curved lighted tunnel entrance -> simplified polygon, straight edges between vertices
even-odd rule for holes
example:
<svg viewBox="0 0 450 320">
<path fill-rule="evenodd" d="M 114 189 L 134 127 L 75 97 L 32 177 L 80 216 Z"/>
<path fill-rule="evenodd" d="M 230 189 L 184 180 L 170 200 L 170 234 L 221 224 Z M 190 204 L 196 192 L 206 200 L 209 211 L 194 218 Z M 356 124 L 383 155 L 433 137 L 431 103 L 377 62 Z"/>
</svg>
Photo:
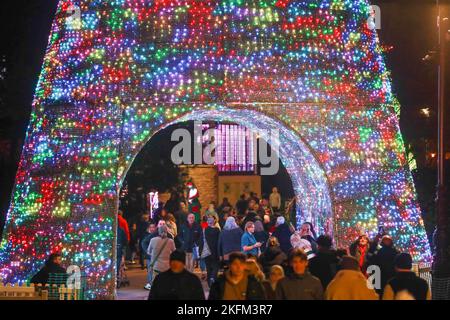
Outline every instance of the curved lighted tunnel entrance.
<svg viewBox="0 0 450 320">
<path fill-rule="evenodd" d="M 332 234 L 334 224 L 331 194 L 325 173 L 309 147 L 296 132 L 278 120 L 253 110 L 241 109 L 232 109 L 224 107 L 215 107 L 217 108 L 195 110 L 163 125 L 142 142 L 138 151 L 129 158 L 126 168 L 120 175 L 120 184 L 122 184 L 133 161 L 143 146 L 159 131 L 176 124 L 189 121 L 197 121 L 232 122 L 248 128 L 262 139 L 269 143 L 286 169 L 291 179 L 296 199 L 296 225 L 307 221 L 312 223 L 320 233 Z"/>
</svg>

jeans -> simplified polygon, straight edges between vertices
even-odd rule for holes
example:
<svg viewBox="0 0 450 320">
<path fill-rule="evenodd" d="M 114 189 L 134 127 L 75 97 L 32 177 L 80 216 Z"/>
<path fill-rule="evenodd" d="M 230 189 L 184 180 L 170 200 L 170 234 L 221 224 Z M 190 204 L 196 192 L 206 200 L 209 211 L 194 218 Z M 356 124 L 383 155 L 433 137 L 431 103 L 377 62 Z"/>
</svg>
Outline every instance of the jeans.
<svg viewBox="0 0 450 320">
<path fill-rule="evenodd" d="M 205 272 L 207 269 L 205 261 L 205 259 L 200 259 L 199 264 L 200 268 L 202 272 Z"/>
<path fill-rule="evenodd" d="M 201 259 L 205 261 L 207 273 L 207 283 L 210 288 L 212 284 L 217 278 L 220 266 L 220 260 L 216 257 L 214 257 L 210 255 L 204 259 Z"/>
<path fill-rule="evenodd" d="M 193 253 L 191 252 L 186 252 L 186 269 L 191 272 L 194 272 L 194 264 Z"/>
<path fill-rule="evenodd" d="M 153 272 L 152 268 L 150 268 L 151 259 L 146 259 L 147 269 L 147 282 L 148 284 L 152 284 L 153 278 Z"/>
</svg>

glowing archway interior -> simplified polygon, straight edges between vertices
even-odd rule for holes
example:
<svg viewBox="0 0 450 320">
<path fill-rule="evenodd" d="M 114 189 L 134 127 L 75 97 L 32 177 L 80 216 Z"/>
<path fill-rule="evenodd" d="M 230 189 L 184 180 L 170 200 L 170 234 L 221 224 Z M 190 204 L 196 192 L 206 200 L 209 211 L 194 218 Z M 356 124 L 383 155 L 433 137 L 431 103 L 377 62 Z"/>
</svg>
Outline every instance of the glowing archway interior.
<svg viewBox="0 0 450 320">
<path fill-rule="evenodd" d="M 290 176 L 296 196 L 297 208 L 297 226 L 305 221 L 312 222 L 320 233 L 326 232 L 332 235 L 333 229 L 332 202 L 330 191 L 325 173 L 307 145 L 295 132 L 279 121 L 254 110 L 242 109 L 232 109 L 219 106 L 209 109 L 197 109 L 163 126 L 165 128 L 176 123 L 187 121 L 227 121 L 237 123 L 250 129 L 264 140 L 280 147 L 274 149 Z M 279 135 L 272 135 L 276 130 Z M 121 181 L 126 177 L 124 173 Z M 128 168 L 132 165 L 130 160 Z"/>
</svg>

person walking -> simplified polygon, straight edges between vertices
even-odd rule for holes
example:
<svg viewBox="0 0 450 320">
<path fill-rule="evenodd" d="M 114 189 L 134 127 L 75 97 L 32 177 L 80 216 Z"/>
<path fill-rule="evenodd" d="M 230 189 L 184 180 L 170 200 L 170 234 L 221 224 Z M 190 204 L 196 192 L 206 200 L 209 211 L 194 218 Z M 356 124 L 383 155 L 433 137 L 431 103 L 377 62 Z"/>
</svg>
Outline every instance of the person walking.
<svg viewBox="0 0 450 320">
<path fill-rule="evenodd" d="M 285 218 L 281 216 L 279 216 L 276 221 L 275 227 L 275 231 L 273 232 L 272 236 L 276 237 L 279 241 L 281 250 L 286 254 L 289 254 L 289 252 L 292 247 L 290 239 L 292 234 L 288 224 L 285 222 Z"/>
<path fill-rule="evenodd" d="M 243 233 L 242 229 L 238 226 L 236 222 L 234 217 L 228 217 L 225 224 L 223 229 L 219 237 L 219 245 L 218 243 L 219 255 L 223 261 L 228 261 L 229 256 L 232 252 L 236 252 L 241 251 L 241 240 Z"/>
<path fill-rule="evenodd" d="M 265 290 L 267 300 L 276 300 L 276 287 L 279 281 L 285 276 L 283 267 L 279 265 L 274 265 L 270 268 L 268 280 L 263 281 L 263 286 Z"/>
<path fill-rule="evenodd" d="M 202 228 L 201 230 L 200 224 L 195 221 L 195 215 L 191 213 L 188 215 L 186 223 L 182 225 L 181 230 L 179 237 L 181 244 L 181 250 L 186 252 L 186 267 L 188 271 L 193 272 L 195 267 L 195 260 L 200 258 L 199 256 L 198 247 L 202 233 Z"/>
<path fill-rule="evenodd" d="M 142 241 L 147 234 L 147 230 L 149 225 L 149 215 L 144 213 L 140 215 L 142 216 L 138 222 L 137 227 L 137 231 L 139 258 L 139 262 L 141 266 L 141 269 L 144 270 L 145 266 L 146 249 L 148 246 L 143 249 L 142 248 Z"/>
<path fill-rule="evenodd" d="M 261 243 L 256 241 L 255 237 L 254 236 L 255 226 L 253 222 L 247 222 L 245 225 L 245 231 L 241 239 L 241 251 L 246 254 L 250 254 L 256 257 L 258 257 L 260 252 Z"/>
<path fill-rule="evenodd" d="M 287 261 L 288 259 L 286 254 L 281 250 L 280 245 L 276 237 L 270 237 L 268 241 L 268 245 L 259 258 L 259 262 L 263 268 L 263 272 L 268 276 L 273 266 L 277 265 L 281 266 L 286 269 L 287 265 Z"/>
<path fill-rule="evenodd" d="M 150 267 L 153 273 L 152 277 L 153 281 L 159 273 L 167 271 L 170 267 L 169 262 L 170 254 L 176 250 L 174 240 L 168 237 L 168 229 L 165 225 L 158 228 L 158 236 L 151 239 L 149 246 L 147 250 L 147 254 L 151 257 Z"/>
<path fill-rule="evenodd" d="M 331 250 L 332 246 L 332 237 L 325 235 L 321 235 L 317 240 L 318 250 L 317 254 L 309 260 L 309 269 L 310 273 L 320 279 L 323 288 L 327 288 L 328 285 L 336 275 L 339 261 L 334 250 Z"/>
<path fill-rule="evenodd" d="M 208 226 L 204 229 L 203 234 L 200 240 L 199 250 L 201 258 L 204 259 L 206 265 L 207 279 L 208 286 L 210 287 L 217 277 L 219 271 L 220 265 L 220 259 L 218 250 L 218 246 L 220 234 L 220 230 L 215 226 L 216 223 L 214 217 L 209 217 L 207 220 Z"/>
<path fill-rule="evenodd" d="M 411 271 L 412 267 L 412 258 L 410 254 L 406 253 L 400 253 L 395 257 L 394 264 L 396 273 L 394 277 L 390 279 L 384 289 L 382 300 L 399 300 L 406 296 L 410 297 L 410 299 L 419 300 L 431 300 L 431 293 L 427 282 L 423 279 L 419 277 L 413 272 Z"/>
<path fill-rule="evenodd" d="M 198 277 L 194 274 L 185 269 L 186 255 L 183 251 L 175 250 L 170 254 L 169 263 L 169 268 L 168 270 L 157 275 L 154 281 L 147 300 L 204 300 L 205 298 L 202 285 Z"/>
<path fill-rule="evenodd" d="M 153 271 L 151 267 L 150 268 L 151 261 L 151 257 L 147 252 L 151 239 L 152 239 L 158 236 L 158 235 L 155 223 L 150 223 L 147 228 L 146 232 L 141 241 L 140 247 L 141 251 L 145 253 L 144 257 L 146 262 L 147 272 L 147 283 L 144 287 L 145 289 L 150 290 L 153 277 Z"/>
<path fill-rule="evenodd" d="M 265 293 L 262 285 L 254 276 L 250 275 L 246 272 L 246 255 L 240 252 L 234 252 L 229 255 L 229 268 L 221 275 L 217 279 L 212 285 L 209 294 L 209 300 L 265 300 Z"/>
<path fill-rule="evenodd" d="M 369 288 L 368 283 L 366 278 L 360 269 L 359 262 L 355 257 L 349 256 L 343 256 L 340 265 L 340 270 L 329 284 L 325 292 L 325 300 L 379 300 L 379 296 L 374 289 Z"/>
<path fill-rule="evenodd" d="M 307 271 L 308 263 L 307 255 L 300 249 L 293 249 L 289 255 L 289 263 L 292 270 L 287 276 L 279 281 L 276 288 L 276 294 L 277 300 L 323 300 L 323 289 L 320 280 L 312 275 Z"/>
</svg>

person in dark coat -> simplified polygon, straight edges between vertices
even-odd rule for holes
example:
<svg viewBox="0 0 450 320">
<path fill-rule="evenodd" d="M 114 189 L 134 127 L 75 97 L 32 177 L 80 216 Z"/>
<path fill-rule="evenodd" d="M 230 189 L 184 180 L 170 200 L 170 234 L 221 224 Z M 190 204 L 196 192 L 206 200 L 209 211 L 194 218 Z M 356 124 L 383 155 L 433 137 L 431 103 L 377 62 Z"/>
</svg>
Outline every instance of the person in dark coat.
<svg viewBox="0 0 450 320">
<path fill-rule="evenodd" d="M 203 289 L 200 279 L 194 274 L 186 270 L 185 266 L 186 256 L 184 252 L 176 250 L 170 254 L 170 269 L 157 275 L 154 280 L 147 300 L 205 300 Z"/>
<path fill-rule="evenodd" d="M 191 213 L 188 215 L 187 220 L 182 226 L 178 236 L 181 245 L 180 249 L 186 253 L 186 267 L 188 271 L 193 272 L 194 270 L 194 259 L 200 257 L 194 257 L 194 247 L 199 246 L 200 240 L 202 233 L 202 229 L 200 225 L 195 220 L 195 215 Z"/>
<path fill-rule="evenodd" d="M 376 265 L 380 268 L 381 274 L 381 288 L 376 291 L 382 295 L 384 287 L 385 287 L 389 279 L 395 276 L 395 267 L 394 262 L 396 257 L 399 253 L 397 249 L 394 247 L 392 238 L 388 235 L 384 235 L 380 243 L 381 247 L 378 251 L 377 250 L 371 259 L 370 262 L 371 265 Z"/>
<path fill-rule="evenodd" d="M 277 237 L 270 237 L 268 241 L 268 245 L 264 252 L 263 252 L 259 258 L 259 263 L 262 265 L 264 274 L 269 278 L 270 271 L 273 266 L 278 265 L 284 268 L 288 267 L 287 266 L 287 255 L 281 250 Z"/>
<path fill-rule="evenodd" d="M 307 271 L 308 261 L 306 253 L 300 249 L 293 249 L 289 255 L 289 263 L 292 271 L 284 278 L 279 281 L 276 288 L 276 292 L 277 300 L 323 300 L 323 289 L 320 280 L 312 275 Z"/>
<path fill-rule="evenodd" d="M 266 280 L 262 282 L 266 295 L 266 299 L 269 300 L 276 300 L 276 287 L 278 282 L 283 278 L 284 278 L 284 268 L 279 265 L 273 265 L 270 270 L 268 280 Z"/>
<path fill-rule="evenodd" d="M 292 247 L 290 239 L 292 234 L 292 233 L 288 225 L 285 221 L 284 217 L 281 216 L 277 218 L 276 224 L 276 228 L 272 235 L 273 236 L 277 238 L 280 244 L 280 247 L 283 252 L 287 255 L 288 255 L 290 250 Z"/>
<path fill-rule="evenodd" d="M 382 299 L 385 300 L 431 300 L 431 293 L 427 281 L 419 277 L 413 272 L 411 271 L 412 267 L 412 258 L 410 254 L 406 253 L 401 253 L 396 256 L 394 263 L 396 272 L 395 276 L 388 281 L 383 293 Z"/>
<path fill-rule="evenodd" d="M 138 221 L 137 228 L 137 235 L 139 254 L 139 261 L 142 271 L 145 267 L 145 261 L 144 261 L 146 254 L 146 252 L 142 250 L 142 248 L 141 243 L 147 232 L 147 229 L 149 225 L 149 215 L 147 214 L 142 214 L 140 220 Z"/>
<path fill-rule="evenodd" d="M 255 225 L 255 229 L 254 236 L 256 240 L 256 241 L 261 243 L 261 250 L 264 250 L 267 246 L 267 242 L 269 238 L 269 234 L 264 228 L 264 226 L 261 220 L 257 219 L 254 224 Z"/>
<path fill-rule="evenodd" d="M 176 212 L 180 209 L 180 201 L 178 193 L 174 191 L 175 192 L 172 192 L 170 197 L 169 199 L 164 206 L 164 208 L 168 213 L 172 213 L 172 214 Z"/>
<path fill-rule="evenodd" d="M 245 215 L 246 210 L 248 209 L 249 203 L 245 196 L 245 194 L 242 194 L 236 204 L 237 214 L 242 216 Z"/>
<path fill-rule="evenodd" d="M 204 235 L 200 239 L 199 251 L 202 256 L 203 251 L 205 248 L 205 239 L 210 254 L 204 258 L 205 260 L 207 275 L 208 283 L 209 287 L 216 279 L 219 271 L 220 265 L 220 258 L 218 248 L 220 234 L 220 230 L 215 226 L 216 222 L 214 217 L 209 217 L 207 221 L 208 227 L 204 231 Z"/>
<path fill-rule="evenodd" d="M 241 239 L 244 232 L 237 224 L 234 217 L 228 217 L 224 226 L 223 230 L 220 235 L 218 245 L 219 255 L 224 261 L 228 261 L 228 258 L 231 253 L 241 251 Z"/>
<path fill-rule="evenodd" d="M 261 283 L 253 276 L 248 274 L 246 270 L 246 255 L 240 252 L 234 252 L 230 254 L 229 261 L 229 269 L 226 271 L 212 284 L 209 295 L 209 300 L 265 300 L 265 292 Z"/>
<path fill-rule="evenodd" d="M 49 275 L 52 274 L 64 274 L 67 278 L 67 274 L 66 271 L 61 265 L 61 254 L 57 253 L 52 253 L 49 257 L 45 263 L 43 268 L 39 271 L 31 278 L 30 282 L 36 284 L 47 284 L 49 280 Z M 65 284 L 65 279 L 64 282 Z"/>
<path fill-rule="evenodd" d="M 309 270 L 312 275 L 318 278 L 321 282 L 323 288 L 327 288 L 328 285 L 333 279 L 337 272 L 339 261 L 335 251 L 331 249 L 332 247 L 332 237 L 325 235 L 321 235 L 317 240 L 318 249 L 317 253 L 314 257 L 309 260 Z"/>
</svg>

